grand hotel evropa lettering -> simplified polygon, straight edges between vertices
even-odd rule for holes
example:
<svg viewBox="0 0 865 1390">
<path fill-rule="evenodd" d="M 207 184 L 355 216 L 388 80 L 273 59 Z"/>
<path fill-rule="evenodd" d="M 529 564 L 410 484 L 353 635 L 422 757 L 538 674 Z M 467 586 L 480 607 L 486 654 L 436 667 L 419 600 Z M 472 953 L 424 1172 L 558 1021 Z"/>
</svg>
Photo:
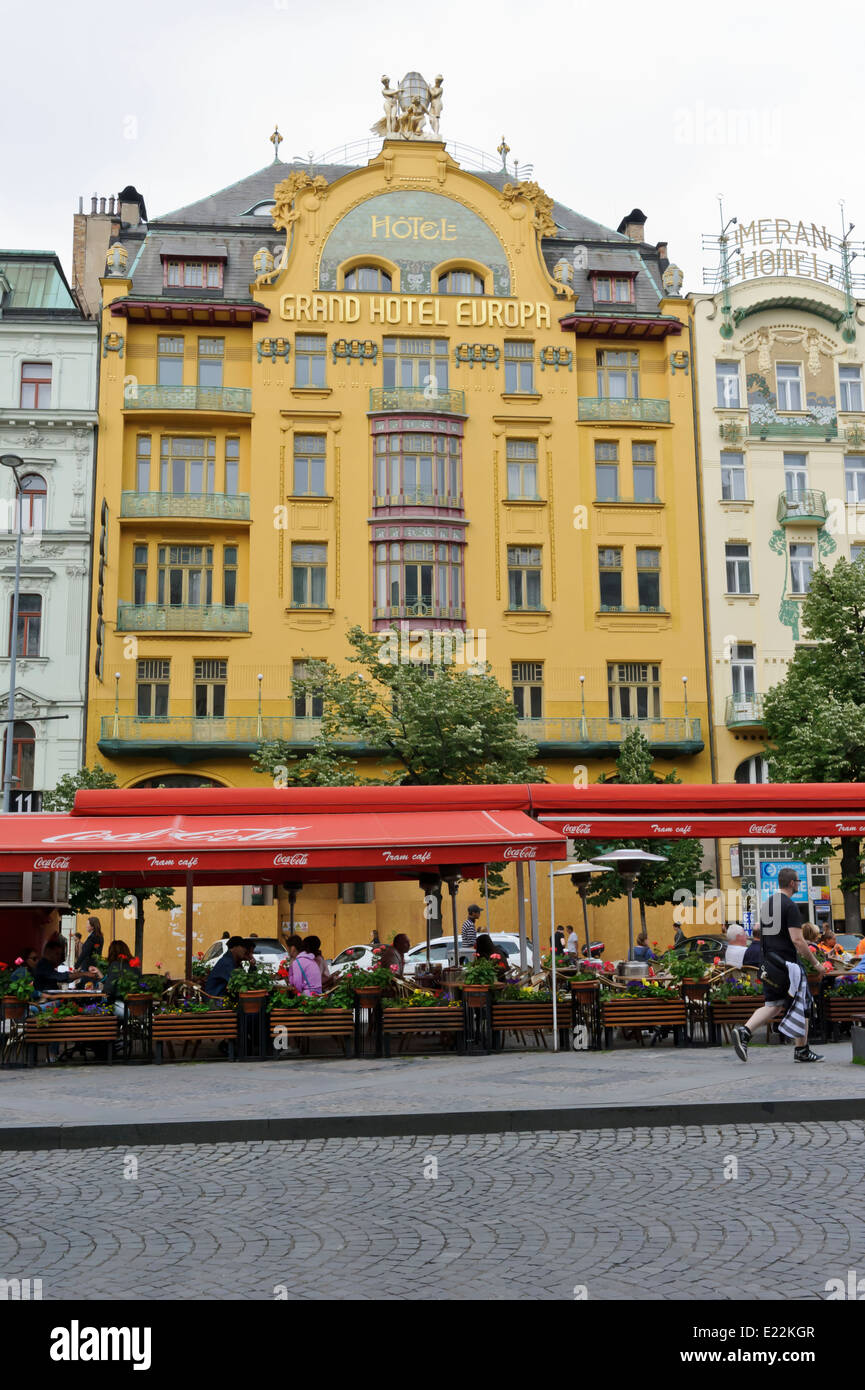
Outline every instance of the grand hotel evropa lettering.
<svg viewBox="0 0 865 1390">
<path fill-rule="evenodd" d="M 434 326 L 483 326 L 508 328 L 551 327 L 550 307 L 541 302 L 481 297 L 465 298 L 418 297 L 414 296 L 301 293 L 282 295 L 280 305 L 281 318 L 290 322 L 358 323 L 365 307 L 365 321 L 371 324 Z"/>
</svg>

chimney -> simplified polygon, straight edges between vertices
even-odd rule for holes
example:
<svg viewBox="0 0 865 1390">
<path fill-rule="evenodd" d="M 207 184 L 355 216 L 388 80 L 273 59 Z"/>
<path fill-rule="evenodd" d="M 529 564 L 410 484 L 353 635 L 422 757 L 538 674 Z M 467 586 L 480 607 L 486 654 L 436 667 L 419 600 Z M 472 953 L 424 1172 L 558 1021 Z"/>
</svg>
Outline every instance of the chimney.
<svg viewBox="0 0 865 1390">
<path fill-rule="evenodd" d="M 631 212 L 624 217 L 617 228 L 618 234 L 623 234 L 631 240 L 640 243 L 644 242 L 644 229 L 647 219 L 645 214 L 638 208 L 634 208 Z"/>
<path fill-rule="evenodd" d="M 106 210 L 106 201 L 105 197 L 101 197 L 99 201 L 99 211 L 100 215 L 104 215 Z"/>
<path fill-rule="evenodd" d="M 79 196 L 79 203 L 78 214 L 83 216 L 83 196 Z"/>
<path fill-rule="evenodd" d="M 115 200 L 114 195 L 110 195 L 108 202 L 108 209 L 109 215 L 113 216 L 115 209 Z"/>
<path fill-rule="evenodd" d="M 96 214 L 97 210 L 97 195 L 93 194 L 91 200 L 91 214 Z"/>
<path fill-rule="evenodd" d="M 128 185 L 118 194 L 116 208 L 122 224 L 132 229 L 147 221 L 146 209 L 143 198 L 133 186 Z"/>
<path fill-rule="evenodd" d="M 666 241 L 657 243 L 656 250 L 660 260 L 668 260 L 668 245 Z"/>
</svg>

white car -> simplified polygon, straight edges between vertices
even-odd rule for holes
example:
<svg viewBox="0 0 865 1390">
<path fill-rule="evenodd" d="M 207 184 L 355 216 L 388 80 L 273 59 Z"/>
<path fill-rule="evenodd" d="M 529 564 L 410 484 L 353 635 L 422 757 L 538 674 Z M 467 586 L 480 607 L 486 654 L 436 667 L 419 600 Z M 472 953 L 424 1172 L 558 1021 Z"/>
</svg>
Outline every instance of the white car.
<svg viewBox="0 0 865 1390">
<path fill-rule="evenodd" d="M 508 957 L 509 964 L 518 968 L 520 964 L 520 941 L 517 935 L 493 933 L 492 938 L 495 947 L 498 952 Z M 430 947 L 430 962 L 452 967 L 454 951 L 452 935 L 433 938 Z M 416 970 L 425 968 L 427 957 L 426 942 L 411 948 L 405 955 L 405 976 L 415 975 Z M 473 958 L 473 953 L 469 948 L 465 948 L 460 940 L 459 963 L 464 964 Z M 530 969 L 533 963 L 531 947 L 527 946 L 527 965 Z"/>
<path fill-rule="evenodd" d="M 368 945 L 352 945 L 345 948 L 329 963 L 331 972 L 342 971 L 350 966 L 356 966 L 363 970 L 370 970 L 374 968 L 373 948 Z"/>
<path fill-rule="evenodd" d="M 260 938 L 255 939 L 253 954 L 256 965 L 276 974 L 282 961 L 288 958 L 288 953 L 280 941 L 275 938 Z M 210 969 L 214 967 L 227 948 L 227 939 L 221 939 L 210 947 L 204 955 L 202 963 Z"/>
</svg>

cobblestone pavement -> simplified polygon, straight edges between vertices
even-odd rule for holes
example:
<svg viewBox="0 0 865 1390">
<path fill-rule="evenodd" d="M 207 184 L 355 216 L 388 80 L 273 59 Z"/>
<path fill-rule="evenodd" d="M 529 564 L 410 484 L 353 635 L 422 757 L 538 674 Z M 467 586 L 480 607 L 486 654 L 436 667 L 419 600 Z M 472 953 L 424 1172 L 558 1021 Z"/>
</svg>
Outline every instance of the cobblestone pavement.
<svg viewBox="0 0 865 1390">
<path fill-rule="evenodd" d="M 652 1105 L 843 1098 L 865 1098 L 865 1067 L 852 1066 L 850 1041 L 819 1048 L 827 1060 L 819 1067 L 795 1066 L 790 1047 L 753 1047 L 747 1066 L 737 1061 L 731 1048 L 691 1049 L 618 1047 L 612 1051 L 587 1053 L 520 1052 L 466 1057 L 434 1055 L 385 1059 L 286 1059 L 257 1063 L 201 1062 L 135 1067 L 88 1065 L 0 1071 L 0 1128 L 19 1125 L 135 1124 L 144 1122 L 392 1114 L 425 1114 L 595 1106 Z"/>
<path fill-rule="evenodd" d="M 590 1299 L 812 1299 L 825 1297 L 825 1281 L 862 1266 L 860 1161 L 865 1124 L 856 1122 L 524 1133 L 482 1137 L 432 1137 L 150 1147 L 134 1152 L 119 1148 L 0 1154 L 3 1226 L 0 1236 L 0 1278 L 42 1278 L 43 1298 L 272 1300 L 279 1295 L 303 1299 L 573 1299 L 580 1285 Z"/>
</svg>

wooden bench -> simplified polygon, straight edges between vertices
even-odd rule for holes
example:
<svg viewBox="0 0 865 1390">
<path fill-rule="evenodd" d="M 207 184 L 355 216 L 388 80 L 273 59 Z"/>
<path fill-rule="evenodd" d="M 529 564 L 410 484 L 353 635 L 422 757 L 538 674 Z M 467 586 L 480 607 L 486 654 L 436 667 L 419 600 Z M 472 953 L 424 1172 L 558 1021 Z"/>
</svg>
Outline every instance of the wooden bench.
<svg viewBox="0 0 865 1390">
<path fill-rule="evenodd" d="M 643 1046 L 642 1029 L 655 1028 L 673 1028 L 674 1045 L 680 1045 L 687 1022 L 686 1007 L 684 999 L 648 1001 L 632 999 L 607 1001 L 602 1004 L 602 1017 L 606 1046 L 611 1046 L 613 1030 L 617 1028 L 638 1030 L 639 1042 Z"/>
<path fill-rule="evenodd" d="M 520 1039 L 521 1045 L 525 1046 L 525 1032 L 533 1032 L 538 1043 L 546 1048 L 546 1033 L 553 1030 L 553 1002 L 508 1001 L 492 1003 L 492 1027 L 494 1033 L 514 1032 Z M 561 1041 L 571 1031 L 572 1009 L 570 1000 L 562 1000 L 557 1003 L 557 1026 Z"/>
<path fill-rule="evenodd" d="M 275 1040 L 285 1037 L 298 1040 L 308 1046 L 310 1038 L 329 1036 L 339 1038 L 345 1055 L 350 1057 L 353 1046 L 355 1024 L 354 1013 L 351 1009 L 329 1008 L 314 1012 L 305 1012 L 297 1008 L 275 1008 L 270 1013 L 269 1036 Z"/>
<path fill-rule="evenodd" d="M 712 1024 L 716 1042 L 720 1044 L 722 1040 L 725 1044 L 731 1042 L 731 1029 L 738 1025 L 744 1024 L 758 1008 L 762 1007 L 764 1000 L 762 995 L 733 997 L 711 1003 Z M 771 1019 L 765 1026 L 767 1045 L 771 1039 Z"/>
<path fill-rule="evenodd" d="M 156 1062 L 162 1062 L 166 1045 L 173 1060 L 175 1046 L 182 1046 L 182 1056 L 186 1056 L 195 1057 L 202 1042 L 227 1042 L 230 1060 L 234 1060 L 237 1037 L 237 1016 L 234 1010 L 224 1009 L 213 1009 L 206 1012 L 193 1012 L 177 1014 L 154 1014 L 152 1021 L 152 1040 Z"/>
<path fill-rule="evenodd" d="M 403 1049 L 409 1037 L 421 1034 L 453 1034 L 458 1050 L 462 1051 L 462 1037 L 464 1030 L 464 1012 L 461 1006 L 432 1005 L 415 1007 L 386 1007 L 382 1009 L 382 1029 L 384 1056 L 391 1056 L 390 1040 L 395 1036 L 400 1037 L 399 1051 Z"/>
<path fill-rule="evenodd" d="M 824 1017 L 833 1041 L 838 1041 L 840 1034 L 840 1025 L 846 1023 L 865 1022 L 865 996 L 855 997 L 837 997 L 828 991 L 824 997 Z"/>
<path fill-rule="evenodd" d="M 106 1059 L 110 1064 L 113 1060 L 113 1045 L 119 1038 L 119 1019 L 113 1013 L 91 1017 L 69 1016 L 41 1026 L 35 1018 L 28 1018 L 24 1024 L 23 1040 L 27 1055 L 27 1065 L 36 1065 L 38 1048 L 59 1044 L 68 1047 L 80 1045 L 102 1045 L 106 1047 Z"/>
</svg>

